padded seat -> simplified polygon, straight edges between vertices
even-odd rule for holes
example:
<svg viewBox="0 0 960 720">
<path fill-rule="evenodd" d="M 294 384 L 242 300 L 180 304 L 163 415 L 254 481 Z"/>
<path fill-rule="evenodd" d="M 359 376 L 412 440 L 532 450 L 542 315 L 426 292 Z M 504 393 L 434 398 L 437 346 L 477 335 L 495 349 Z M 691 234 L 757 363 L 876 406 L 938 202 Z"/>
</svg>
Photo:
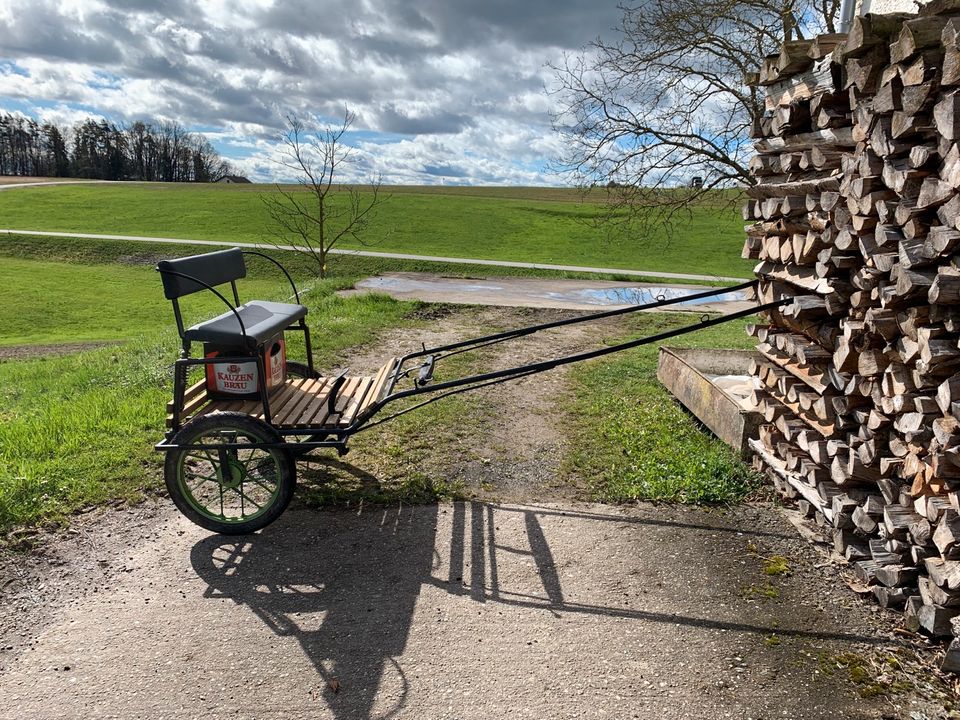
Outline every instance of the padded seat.
<svg viewBox="0 0 960 720">
<path fill-rule="evenodd" d="M 235 314 L 228 311 L 210 320 L 194 325 L 185 331 L 184 338 L 188 340 L 221 344 L 227 347 L 245 347 L 254 349 L 305 317 L 308 309 L 301 305 L 262 301 L 252 301 L 236 308 L 247 334 L 245 339 Z"/>
</svg>

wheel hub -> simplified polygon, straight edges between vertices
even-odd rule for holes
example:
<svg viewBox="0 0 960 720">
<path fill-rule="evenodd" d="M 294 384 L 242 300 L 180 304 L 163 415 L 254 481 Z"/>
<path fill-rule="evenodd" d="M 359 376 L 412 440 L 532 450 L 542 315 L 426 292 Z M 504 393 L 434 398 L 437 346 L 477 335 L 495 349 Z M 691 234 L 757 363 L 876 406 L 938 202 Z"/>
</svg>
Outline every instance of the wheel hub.
<svg viewBox="0 0 960 720">
<path fill-rule="evenodd" d="M 237 489 L 243 482 L 246 476 L 246 470 L 243 464 L 235 458 L 230 457 L 220 465 L 219 472 L 219 480 L 222 486 L 227 489 Z"/>
</svg>

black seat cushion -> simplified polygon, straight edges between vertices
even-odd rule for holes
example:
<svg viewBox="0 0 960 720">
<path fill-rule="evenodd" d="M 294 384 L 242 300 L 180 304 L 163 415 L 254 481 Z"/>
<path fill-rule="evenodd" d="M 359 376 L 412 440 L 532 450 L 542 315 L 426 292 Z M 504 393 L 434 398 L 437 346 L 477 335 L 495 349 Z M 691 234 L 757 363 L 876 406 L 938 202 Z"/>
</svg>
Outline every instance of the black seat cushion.
<svg viewBox="0 0 960 720">
<path fill-rule="evenodd" d="M 233 312 L 228 311 L 217 317 L 195 325 L 186 330 L 184 337 L 188 340 L 221 344 L 227 347 L 242 347 L 255 348 L 306 316 L 307 308 L 301 305 L 261 301 L 252 301 L 237 307 L 237 312 L 241 317 L 246 334 L 246 342 L 236 317 Z"/>
</svg>

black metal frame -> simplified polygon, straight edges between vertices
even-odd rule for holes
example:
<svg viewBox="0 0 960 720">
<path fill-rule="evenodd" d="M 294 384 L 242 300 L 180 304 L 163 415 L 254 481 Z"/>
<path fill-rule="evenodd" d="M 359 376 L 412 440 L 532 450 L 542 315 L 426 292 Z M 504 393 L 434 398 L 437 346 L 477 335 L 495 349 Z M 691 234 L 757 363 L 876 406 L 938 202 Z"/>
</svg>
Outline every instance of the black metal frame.
<svg viewBox="0 0 960 720">
<path fill-rule="evenodd" d="M 418 351 L 401 357 L 388 379 L 383 397 L 373 403 L 347 427 L 314 426 L 299 428 L 274 427 L 270 420 L 269 399 L 265 390 L 262 394 L 264 417 L 267 423 L 283 436 L 305 436 L 295 444 L 298 450 L 308 451 L 316 448 L 334 448 L 342 455 L 347 452 L 346 442 L 353 434 L 371 428 L 448 396 L 524 377 L 565 365 L 595 358 L 671 338 L 775 308 L 792 301 L 786 298 L 717 317 L 704 314 L 699 322 L 638 339 L 599 349 L 443 382 L 434 385 L 430 384 L 436 364 L 444 358 L 533 334 L 548 329 L 598 320 L 753 288 L 757 281 L 753 280 L 737 285 L 669 299 L 660 298 L 654 302 L 525 327 Z M 183 368 L 182 376 L 175 374 L 174 405 L 174 427 L 167 434 L 165 440 L 154 446 L 159 450 L 204 449 L 208 446 L 179 444 L 175 441 L 185 388 L 186 368 L 193 364 L 204 364 L 201 359 L 182 359 L 177 361 L 177 369 Z M 387 405 L 402 399 L 428 394 L 432 397 L 374 422 L 369 422 Z M 416 372 L 413 388 L 395 391 L 399 382 Z M 285 442 L 236 445 L 236 449 L 284 446 Z M 329 395 L 329 402 L 333 405 L 344 378 L 344 370 Z M 409 362 L 424 357 L 424 362 L 404 368 Z M 222 363 L 226 358 L 217 358 Z"/>
<path fill-rule="evenodd" d="M 181 429 L 180 417 L 184 404 L 188 373 L 191 366 L 216 364 L 228 362 L 249 362 L 252 356 L 218 356 L 214 358 L 190 358 L 192 343 L 186 337 L 178 298 L 171 298 L 176 324 L 182 345 L 180 356 L 174 363 L 173 422 L 171 430 L 166 433 L 166 440 L 155 447 L 168 449 L 164 443 L 170 440 Z M 240 304 L 239 296 L 235 279 L 230 282 L 235 305 L 213 286 L 194 276 L 168 269 L 157 267 L 157 272 L 189 280 L 210 291 L 224 303 L 234 315 L 239 325 L 242 337 L 246 340 L 247 336 L 246 329 L 237 308 Z M 305 318 L 301 318 L 296 325 L 290 325 L 283 330 L 303 331 L 307 364 L 311 372 L 315 372 L 309 328 L 305 322 Z M 257 251 L 241 250 L 242 255 L 253 255 L 264 258 L 278 267 L 290 283 L 296 302 L 300 305 L 300 294 L 291 275 L 281 263 L 268 255 Z M 264 411 L 264 417 L 267 423 L 272 425 L 268 389 L 265 382 L 260 382 L 259 393 Z M 258 346 L 254 352 L 259 378 L 266 378 L 262 355 Z M 338 391 L 343 380 L 342 375 L 334 388 Z"/>
</svg>

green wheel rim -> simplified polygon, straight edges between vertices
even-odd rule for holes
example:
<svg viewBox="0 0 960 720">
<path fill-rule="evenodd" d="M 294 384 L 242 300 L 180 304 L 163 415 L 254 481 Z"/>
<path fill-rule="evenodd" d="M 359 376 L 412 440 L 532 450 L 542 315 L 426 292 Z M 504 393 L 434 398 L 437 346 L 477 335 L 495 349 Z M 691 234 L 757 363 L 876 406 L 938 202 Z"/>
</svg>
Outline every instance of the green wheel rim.
<svg viewBox="0 0 960 720">
<path fill-rule="evenodd" d="M 255 520 L 269 511 L 281 494 L 283 469 L 277 451 L 261 448 L 234 448 L 238 444 L 263 443 L 264 439 L 247 430 L 225 427 L 206 432 L 191 440 L 190 444 L 223 446 L 215 449 L 184 450 L 177 467 L 177 483 L 183 497 L 194 510 L 204 516 L 221 523 L 238 524 Z"/>
</svg>

